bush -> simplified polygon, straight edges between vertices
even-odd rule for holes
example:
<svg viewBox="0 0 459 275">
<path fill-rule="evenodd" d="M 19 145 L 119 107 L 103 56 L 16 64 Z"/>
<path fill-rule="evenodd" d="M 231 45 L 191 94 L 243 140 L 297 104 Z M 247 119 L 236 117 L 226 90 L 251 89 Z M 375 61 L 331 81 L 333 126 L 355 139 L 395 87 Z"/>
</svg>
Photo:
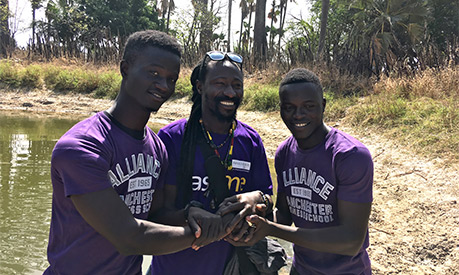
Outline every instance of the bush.
<svg viewBox="0 0 459 275">
<path fill-rule="evenodd" d="M 2 60 L 0 63 L 0 82 L 8 87 L 18 87 L 20 83 L 19 78 L 19 73 L 17 67 L 11 64 L 11 62 Z"/>
<path fill-rule="evenodd" d="M 122 78 L 121 77 L 118 73 L 112 72 L 107 72 L 102 74 L 101 74 L 98 80 L 98 85 L 95 89 L 93 95 L 97 98 L 102 98 L 115 99 L 120 89 L 121 82 Z"/>
<path fill-rule="evenodd" d="M 243 105 L 245 109 L 249 110 L 266 111 L 270 111 L 279 110 L 279 105 L 278 86 L 266 85 L 261 87 L 257 84 L 253 84 L 246 88 L 245 88 Z"/>
<path fill-rule="evenodd" d="M 173 96 L 174 98 L 178 98 L 187 97 L 190 99 L 191 99 L 193 93 L 189 75 L 182 75 L 177 81 L 176 83 L 175 92 Z"/>
<path fill-rule="evenodd" d="M 61 69 L 51 65 L 52 66 L 45 66 L 44 69 L 43 78 L 45 85 L 47 89 L 54 90 L 55 87 L 57 82 L 58 82 L 58 76 Z"/>
<path fill-rule="evenodd" d="M 41 67 L 37 65 L 31 65 L 20 71 L 20 85 L 21 87 L 32 88 L 39 88 L 42 86 L 41 71 Z"/>
</svg>

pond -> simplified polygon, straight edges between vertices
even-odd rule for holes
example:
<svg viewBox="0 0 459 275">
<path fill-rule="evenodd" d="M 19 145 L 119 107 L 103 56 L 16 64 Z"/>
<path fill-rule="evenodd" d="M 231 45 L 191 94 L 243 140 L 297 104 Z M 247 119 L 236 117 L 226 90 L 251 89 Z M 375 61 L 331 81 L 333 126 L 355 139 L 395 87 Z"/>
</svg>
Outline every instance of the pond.
<svg viewBox="0 0 459 275">
<path fill-rule="evenodd" d="M 59 138 L 79 120 L 44 117 L 35 117 L 22 114 L 13 114 L 0 111 L 0 274 L 41 274 L 48 265 L 46 253 L 51 215 L 51 207 L 52 187 L 50 179 L 50 160 L 52 149 Z M 291 256 L 291 249 L 287 243 L 284 246 Z M 149 256 L 144 262 L 144 268 L 149 264 Z M 272 159 L 270 165 L 272 170 Z"/>
</svg>

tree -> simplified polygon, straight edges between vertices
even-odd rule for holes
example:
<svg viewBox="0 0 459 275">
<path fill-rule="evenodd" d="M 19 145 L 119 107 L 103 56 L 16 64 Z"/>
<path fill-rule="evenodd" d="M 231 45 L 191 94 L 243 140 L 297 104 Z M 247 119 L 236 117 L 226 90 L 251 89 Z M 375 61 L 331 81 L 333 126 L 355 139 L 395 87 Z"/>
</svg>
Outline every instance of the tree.
<svg viewBox="0 0 459 275">
<path fill-rule="evenodd" d="M 173 0 L 161 0 L 161 14 L 164 21 L 165 18 L 166 22 L 166 33 L 169 33 L 170 17 L 171 13 L 175 10 L 175 4 Z"/>
<path fill-rule="evenodd" d="M 42 7 L 41 5 L 43 1 L 44 0 L 30 0 L 31 4 L 32 12 L 32 48 L 33 50 L 35 46 L 36 28 L 36 10 Z"/>
<path fill-rule="evenodd" d="M 241 22 L 240 26 L 238 46 L 238 50 L 243 56 L 247 56 L 250 48 L 250 36 L 251 30 L 252 14 L 255 8 L 254 0 L 240 0 L 241 16 Z M 249 16 L 247 24 L 245 20 Z"/>
<path fill-rule="evenodd" d="M 319 60 L 323 55 L 324 53 L 323 51 L 327 27 L 328 12 L 329 12 L 330 1 L 328 0 L 322 0 L 321 18 L 320 23 L 320 32 L 319 41 L 318 52 L 318 56 Z"/>
<path fill-rule="evenodd" d="M 254 44 L 253 48 L 254 64 L 260 68 L 264 67 L 266 63 L 267 51 L 266 29 L 265 25 L 266 9 L 266 0 L 258 0 L 256 3 L 255 19 L 254 32 Z"/>
<path fill-rule="evenodd" d="M 230 52 L 231 50 L 231 25 L 232 7 L 232 0 L 228 0 L 228 26 L 227 43 L 227 52 Z"/>
<path fill-rule="evenodd" d="M 10 39 L 10 32 L 8 20 L 9 20 L 9 4 L 8 0 L 0 0 L 0 56 L 3 57 L 7 57 L 9 52 L 11 42 Z"/>
</svg>

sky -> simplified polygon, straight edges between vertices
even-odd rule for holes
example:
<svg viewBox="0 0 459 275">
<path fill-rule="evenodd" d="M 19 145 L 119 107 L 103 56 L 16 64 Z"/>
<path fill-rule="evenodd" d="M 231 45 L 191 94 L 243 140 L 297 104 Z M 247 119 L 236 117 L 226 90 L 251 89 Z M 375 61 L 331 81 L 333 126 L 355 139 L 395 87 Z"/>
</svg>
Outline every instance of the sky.
<svg viewBox="0 0 459 275">
<path fill-rule="evenodd" d="M 10 28 L 14 34 L 15 39 L 20 47 L 25 47 L 31 38 L 31 29 L 30 27 L 32 19 L 32 12 L 29 0 L 9 0 L 10 11 L 14 15 L 10 20 Z M 294 2 L 288 2 L 287 9 L 287 21 L 291 18 L 295 17 L 298 18 L 302 17 L 304 19 L 309 15 L 310 0 L 297 0 Z M 240 28 L 240 12 L 234 12 L 239 10 L 239 6 L 240 0 L 233 0 L 232 7 L 232 16 L 231 20 L 232 22 L 231 41 L 234 43 L 239 37 L 235 34 Z M 192 10 L 191 0 L 174 0 L 177 10 Z M 228 0 L 217 0 L 217 6 L 218 4 L 222 7 L 220 15 L 223 22 L 227 23 L 227 4 Z M 36 19 L 39 20 L 44 18 L 44 7 L 36 11 Z M 267 15 L 271 7 L 272 0 L 267 0 L 267 11 Z M 176 12 L 174 16 L 178 16 L 179 12 Z M 220 32 L 226 33 L 226 29 Z M 266 22 L 268 25 L 268 18 Z"/>
</svg>

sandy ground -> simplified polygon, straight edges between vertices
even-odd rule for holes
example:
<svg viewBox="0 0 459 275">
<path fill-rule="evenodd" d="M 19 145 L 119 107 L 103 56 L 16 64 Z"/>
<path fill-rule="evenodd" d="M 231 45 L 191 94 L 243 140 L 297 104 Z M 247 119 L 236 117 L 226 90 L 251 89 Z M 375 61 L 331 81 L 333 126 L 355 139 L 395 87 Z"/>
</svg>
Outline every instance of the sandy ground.
<svg viewBox="0 0 459 275">
<path fill-rule="evenodd" d="M 404 148 L 372 131 L 359 132 L 343 124 L 329 123 L 333 126 L 352 134 L 364 143 L 370 149 L 375 163 L 374 200 L 369 227 L 371 245 L 369 249 L 374 274 L 459 274 L 459 210 L 458 199 L 459 167 L 458 162 L 448 163 L 441 159 L 427 159 L 413 154 Z M 26 115 L 83 118 L 101 110 L 107 109 L 111 103 L 107 100 L 99 100 L 80 95 L 59 95 L 49 92 L 34 92 L 0 91 L 0 110 L 9 110 L 13 112 L 22 112 Z M 268 156 L 272 158 L 277 146 L 283 139 L 289 136 L 289 132 L 283 124 L 278 113 L 249 112 L 240 110 L 237 118 L 255 128 L 262 137 Z M 191 106 L 186 100 L 180 99 L 165 103 L 158 113 L 153 115 L 149 121 L 153 124 L 163 125 L 183 117 L 188 117 Z"/>
</svg>

